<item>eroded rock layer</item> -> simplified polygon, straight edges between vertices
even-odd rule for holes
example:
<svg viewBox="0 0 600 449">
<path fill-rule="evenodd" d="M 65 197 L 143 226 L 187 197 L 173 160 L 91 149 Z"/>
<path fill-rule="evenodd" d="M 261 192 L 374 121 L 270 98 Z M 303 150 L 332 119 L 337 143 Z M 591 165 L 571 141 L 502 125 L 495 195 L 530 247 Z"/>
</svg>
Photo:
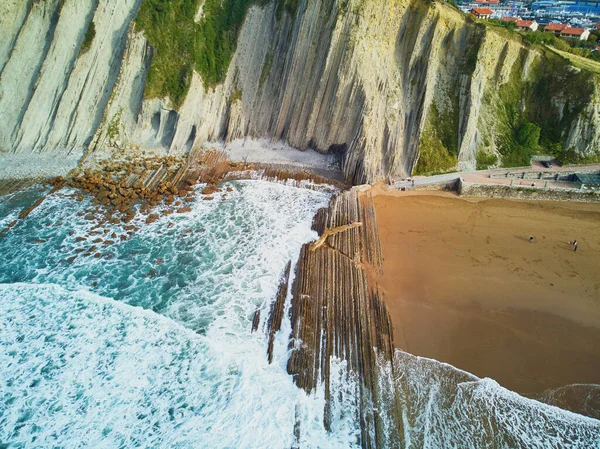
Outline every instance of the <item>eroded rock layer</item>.
<svg viewBox="0 0 600 449">
<path fill-rule="evenodd" d="M 309 392 L 323 385 L 326 400 L 325 425 L 330 426 L 332 418 L 330 408 L 332 395 L 349 394 L 331 387 L 331 369 L 332 358 L 345 361 L 348 375 L 356 375 L 356 389 L 350 393 L 359 403 L 355 411 L 362 430 L 360 438 L 363 447 L 373 447 L 382 431 L 380 417 L 374 410 L 378 387 L 377 374 L 377 356 L 392 361 L 393 353 L 393 333 L 389 315 L 376 286 L 369 283 L 365 266 L 381 269 L 381 254 L 372 201 L 367 197 L 359 198 L 356 192 L 348 191 L 333 198 L 327 211 L 317 214 L 315 225 L 319 232 L 342 227 L 347 229 L 329 236 L 325 244 L 318 246 L 307 244 L 302 248 L 296 270 L 291 307 L 292 332 L 290 345 L 291 353 L 288 363 L 288 372 L 292 374 L 297 385 Z M 345 227 L 350 221 L 362 224 L 355 227 Z"/>
<path fill-rule="evenodd" d="M 342 154 L 345 177 L 356 182 L 410 174 L 421 156 L 424 169 L 474 168 L 478 153 L 503 158 L 520 149 L 514 144 L 518 131 L 527 121 L 539 125 L 546 143 L 590 155 L 600 145 L 598 83 L 596 74 L 575 68 L 549 49 L 525 45 L 519 36 L 481 24 L 442 3 L 413 0 L 300 0 L 294 13 L 277 14 L 279 0 L 249 9 L 223 84 L 208 89 L 196 72 L 184 102 L 177 110 L 169 98 L 149 99 L 143 96 L 154 51 L 134 22 L 141 0 L 5 0 L 0 7 L 0 158 L 10 162 L 12 154 L 31 154 L 32 163 L 48 154 L 73 165 L 86 150 L 101 153 L 110 147 L 126 152 L 138 147 L 172 153 L 185 153 L 209 140 L 261 137 L 284 140 L 294 147 Z M 84 45 L 92 22 L 96 36 Z"/>
</svg>

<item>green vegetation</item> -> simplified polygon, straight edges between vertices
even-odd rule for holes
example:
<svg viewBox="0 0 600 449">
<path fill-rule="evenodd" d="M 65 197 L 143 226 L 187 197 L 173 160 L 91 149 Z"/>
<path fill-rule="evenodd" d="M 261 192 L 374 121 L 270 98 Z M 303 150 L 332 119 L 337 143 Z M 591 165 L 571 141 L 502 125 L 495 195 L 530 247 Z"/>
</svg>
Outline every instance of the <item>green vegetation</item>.
<svg viewBox="0 0 600 449">
<path fill-rule="evenodd" d="M 573 53 L 562 51 L 555 48 L 549 47 L 551 51 L 562 57 L 576 67 L 598 74 L 600 74 L 600 62 L 591 58 L 587 58 L 573 54 Z M 591 55 L 600 56 L 600 52 L 596 52 Z"/>
<path fill-rule="evenodd" d="M 577 38 L 568 38 L 558 37 L 552 32 L 546 32 L 541 29 L 533 32 L 520 30 L 516 29 L 514 22 L 503 21 L 498 19 L 490 19 L 480 23 L 484 23 L 493 27 L 498 31 L 506 29 L 512 35 L 520 38 L 523 43 L 533 45 L 539 45 L 544 46 L 573 55 L 592 60 L 600 61 L 600 52 L 594 51 L 598 38 L 600 35 L 600 30 L 596 30 L 591 33 L 588 39 L 583 41 Z"/>
<path fill-rule="evenodd" d="M 484 38 L 485 26 L 477 21 L 472 29 L 474 31 L 470 37 L 470 42 L 463 57 L 462 66 L 462 71 L 468 74 L 472 74 L 477 66 L 478 56 Z"/>
<path fill-rule="evenodd" d="M 268 77 L 271 69 L 272 67 L 273 59 L 273 55 L 272 53 L 268 53 L 265 57 L 259 81 L 259 88 L 263 86 L 264 83 Z"/>
<path fill-rule="evenodd" d="M 421 138 L 420 147 L 420 156 L 417 164 L 413 171 L 415 175 L 425 174 L 429 175 L 443 173 L 453 170 L 456 166 L 458 161 L 457 157 L 458 149 L 458 97 L 450 92 L 452 104 L 446 106 L 445 110 L 441 113 L 435 102 L 432 103 L 428 118 L 428 125 Z"/>
<path fill-rule="evenodd" d="M 577 38 L 562 38 L 556 37 L 554 33 L 550 32 L 536 31 L 527 33 L 523 35 L 523 41 L 533 44 L 542 44 L 550 46 L 558 50 L 570 53 L 579 56 L 596 60 L 600 60 L 600 56 L 596 52 L 592 52 L 596 45 L 597 35 L 592 33 L 588 39 L 583 41 Z"/>
<path fill-rule="evenodd" d="M 122 113 L 122 109 L 120 109 L 112 118 L 107 128 L 107 133 L 110 141 L 112 141 L 119 135 L 120 131 L 120 125 Z"/>
<path fill-rule="evenodd" d="M 288 13 L 292 18 L 295 17 L 296 12 L 299 4 L 299 0 L 278 0 L 276 12 L 276 17 L 279 22 L 283 16 L 284 11 Z"/>
<path fill-rule="evenodd" d="M 561 57 L 547 51 L 541 60 L 531 67 L 528 81 L 522 81 L 522 73 L 526 53 L 521 54 L 520 58 L 514 65 L 508 81 L 499 88 L 498 96 L 500 100 L 498 118 L 500 125 L 496 140 L 502 160 L 502 165 L 506 167 L 524 166 L 528 165 L 533 154 L 552 152 L 560 161 L 565 133 L 570 127 L 576 117 L 583 113 L 593 94 L 593 74 L 588 71 L 573 70 Z M 487 97 L 488 102 L 495 101 Z"/>
<path fill-rule="evenodd" d="M 95 22 L 91 21 L 87 28 L 85 36 L 80 49 L 79 55 L 83 55 L 85 53 L 89 50 L 94 39 L 96 35 Z"/>
<path fill-rule="evenodd" d="M 422 134 L 419 150 L 420 150 L 420 156 L 416 166 L 413 171 L 414 175 L 431 175 L 449 172 L 456 168 L 458 161 L 456 154 L 451 152 L 445 147 L 437 136 L 435 130 L 430 128 Z"/>
<path fill-rule="evenodd" d="M 243 91 L 240 89 L 235 89 L 231 97 L 230 96 L 230 101 L 231 103 L 235 103 L 240 100 L 242 99 Z"/>
<path fill-rule="evenodd" d="M 600 152 L 596 152 L 591 154 L 585 155 L 581 155 L 580 153 L 576 152 L 574 148 L 571 148 L 566 151 L 565 152 L 561 144 L 557 144 L 550 148 L 550 153 L 555 156 L 557 161 L 562 165 L 577 164 L 591 164 L 600 162 Z"/>
<path fill-rule="evenodd" d="M 600 37 L 600 30 L 592 30 L 587 40 L 581 40 L 575 37 L 558 37 L 552 32 L 545 32 L 542 27 L 538 31 L 521 30 L 517 29 L 515 22 L 496 19 L 477 20 L 466 14 L 466 21 L 489 26 L 500 32 L 508 37 L 512 36 L 520 39 L 523 43 L 544 46 L 584 58 L 596 61 L 600 61 L 600 52 L 595 51 L 597 42 Z"/>
<path fill-rule="evenodd" d="M 443 113 L 440 112 L 435 102 L 432 102 L 430 114 L 430 122 L 433 127 L 443 146 L 452 154 L 457 154 L 459 117 L 458 110 L 458 96 L 453 93 L 449 93 L 452 97 L 452 102 L 451 106 L 447 106 Z"/>
<path fill-rule="evenodd" d="M 440 112 L 435 102 L 432 103 L 428 119 L 428 125 L 421 138 L 420 147 L 420 156 L 417 164 L 414 170 L 414 175 L 430 175 L 448 172 L 454 169 L 458 162 L 457 156 L 458 132 L 458 98 L 452 95 L 452 104 L 446 107 L 443 113 Z"/>
<path fill-rule="evenodd" d="M 505 28 L 511 31 L 515 31 L 516 24 L 512 21 L 506 21 L 498 19 L 491 19 L 487 22 L 492 25 Z"/>
<path fill-rule="evenodd" d="M 446 0 L 446 3 L 455 9 L 459 11 L 461 11 L 458 6 L 455 0 Z"/>
<path fill-rule="evenodd" d="M 499 96 L 501 100 L 500 118 L 502 125 L 498 138 L 498 145 L 502 158 L 502 165 L 506 167 L 513 167 L 530 165 L 531 156 L 539 151 L 539 144 L 541 128 L 526 117 L 523 112 L 523 96 L 527 94 L 528 85 L 521 80 L 522 66 L 524 62 L 524 54 L 514 65 L 508 82 L 500 87 Z"/>
<path fill-rule="evenodd" d="M 252 4 L 266 5 L 269 0 L 206 0 L 203 9 L 204 16 L 196 28 L 197 49 L 196 68 L 208 86 L 215 86 L 223 81 L 236 48 L 238 35 L 246 15 L 247 11 Z"/>
<path fill-rule="evenodd" d="M 591 72 L 574 70 L 559 56 L 549 53 L 539 65 L 533 68 L 532 81 L 527 89 L 527 103 L 535 106 L 527 109 L 527 120 L 535 123 L 541 128 L 540 141 L 543 148 L 551 148 L 555 145 L 563 142 L 566 132 L 570 127 L 574 119 L 582 113 L 591 100 L 594 91 L 593 80 L 594 76 Z M 564 104 L 561 113 L 558 113 L 556 103 Z"/>
<path fill-rule="evenodd" d="M 531 162 L 531 157 L 535 154 L 539 152 L 540 127 L 530 122 L 524 120 L 519 128 L 514 130 L 515 132 L 510 146 L 505 146 L 501 148 L 503 166 L 507 167 L 528 166 Z"/>
<path fill-rule="evenodd" d="M 145 96 L 151 98 L 170 97 L 175 106 L 179 106 L 183 101 L 190 85 L 192 73 L 198 50 L 196 39 L 197 29 L 194 19 L 200 0 L 144 0 L 141 6 L 135 23 L 143 30 L 154 51 L 146 85 Z"/>
<path fill-rule="evenodd" d="M 195 16 L 202 0 L 143 0 L 136 22 L 144 32 L 154 51 L 146 86 L 145 97 L 150 98 L 169 97 L 176 107 L 180 106 L 188 92 L 194 69 L 201 75 L 205 88 L 213 87 L 224 81 L 230 63 L 236 48 L 238 35 L 249 7 L 254 4 L 265 5 L 269 0 L 205 0 L 203 7 L 203 14 L 199 23 L 195 23 Z"/>
<path fill-rule="evenodd" d="M 476 154 L 476 170 L 485 170 L 494 165 L 498 164 L 498 157 L 494 154 L 488 153 L 481 151 Z"/>
<path fill-rule="evenodd" d="M 521 80 L 522 67 L 524 63 L 524 53 L 514 65 L 508 82 L 500 87 L 499 94 L 501 101 L 499 119 L 502 124 L 497 143 L 502 157 L 502 166 L 507 167 L 513 167 L 530 165 L 531 156 L 539 151 L 539 144 L 541 128 L 523 113 L 523 96 L 527 97 L 529 86 Z M 532 105 L 536 107 L 540 106 L 540 102 L 533 98 Z"/>
</svg>

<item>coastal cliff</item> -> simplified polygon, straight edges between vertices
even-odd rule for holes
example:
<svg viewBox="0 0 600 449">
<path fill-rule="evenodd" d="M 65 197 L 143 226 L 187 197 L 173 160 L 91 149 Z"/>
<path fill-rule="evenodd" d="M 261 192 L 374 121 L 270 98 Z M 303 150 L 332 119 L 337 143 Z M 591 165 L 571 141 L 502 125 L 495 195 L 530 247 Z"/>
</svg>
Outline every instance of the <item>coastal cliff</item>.
<svg viewBox="0 0 600 449">
<path fill-rule="evenodd" d="M 181 79 L 165 81 L 162 89 L 155 89 L 161 58 L 176 64 L 187 57 L 175 47 L 160 46 L 148 23 L 155 22 L 163 40 L 168 29 L 159 13 L 147 11 L 149 0 L 8 0 L 0 8 L 0 161 L 18 158 L 62 160 L 65 168 L 72 168 L 83 155 L 101 158 L 140 149 L 169 153 L 185 153 L 210 141 L 255 138 L 282 140 L 295 147 L 340 154 L 346 178 L 357 183 L 392 176 L 475 168 L 479 159 L 493 164 L 516 165 L 529 156 L 523 130 L 538 126 L 543 144 L 558 151 L 574 150 L 578 155 L 594 155 L 600 140 L 597 74 L 574 67 L 550 49 L 525 44 L 519 35 L 478 22 L 443 3 L 423 1 L 317 0 L 244 2 L 240 28 L 223 32 L 234 40 L 227 52 L 201 67 L 217 66 L 213 73 L 183 61 L 172 69 Z M 201 33 L 215 12 L 209 2 L 186 2 L 196 6 L 191 31 Z"/>
</svg>

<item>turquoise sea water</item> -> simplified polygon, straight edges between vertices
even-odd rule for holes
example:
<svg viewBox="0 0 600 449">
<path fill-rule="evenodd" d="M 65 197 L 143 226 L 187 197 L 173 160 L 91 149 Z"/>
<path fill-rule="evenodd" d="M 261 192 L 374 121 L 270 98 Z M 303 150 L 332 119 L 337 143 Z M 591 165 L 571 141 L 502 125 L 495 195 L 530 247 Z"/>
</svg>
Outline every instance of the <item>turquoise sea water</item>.
<svg viewBox="0 0 600 449">
<path fill-rule="evenodd" d="M 231 182 L 232 190 L 205 202 L 200 194 L 193 201 L 192 212 L 161 217 L 156 223 L 146 224 L 142 216 L 135 224 L 140 228 L 130 234 L 120 225 L 102 225 L 86 218 L 91 202 L 76 202 L 67 189 L 48 197 L 43 204 L 0 239 L 0 447 L 45 448 L 49 447 L 140 448 L 357 448 L 360 431 L 356 414 L 355 379 L 340 360 L 332 360 L 333 407 L 331 432 L 323 429 L 323 390 L 308 395 L 296 387 L 285 370 L 290 326 L 287 314 L 276 342 L 274 364 L 267 364 L 264 323 L 286 262 L 296 259 L 302 243 L 317 237 L 310 227 L 314 213 L 330 201 L 327 193 L 261 181 Z M 502 388 L 489 379 L 482 380 L 444 364 L 397 352 L 400 377 L 391 376 L 386 365 L 381 365 L 381 390 L 402 389 L 405 425 L 398 439 L 390 427 L 389 447 L 433 448 L 518 447 L 600 447 L 600 422 L 526 399 Z M 15 219 L 21 209 L 43 194 L 38 187 L 0 198 L 0 229 Z M 261 330 L 251 334 L 252 315 L 259 308 L 262 313 Z"/>
</svg>

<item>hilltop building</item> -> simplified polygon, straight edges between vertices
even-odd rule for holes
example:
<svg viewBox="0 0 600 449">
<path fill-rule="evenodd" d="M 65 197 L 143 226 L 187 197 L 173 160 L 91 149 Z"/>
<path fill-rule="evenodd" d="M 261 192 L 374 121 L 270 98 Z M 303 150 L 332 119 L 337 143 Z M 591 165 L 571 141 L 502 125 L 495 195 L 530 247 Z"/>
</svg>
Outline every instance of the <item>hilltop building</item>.
<svg viewBox="0 0 600 449">
<path fill-rule="evenodd" d="M 567 24 L 557 23 L 550 23 L 544 27 L 544 31 L 549 32 L 554 32 L 556 36 L 560 36 L 560 35 L 562 31 L 563 30 L 569 26 Z"/>
<path fill-rule="evenodd" d="M 513 22 L 516 28 L 527 31 L 536 31 L 540 25 L 534 20 L 524 20 L 519 17 L 504 16 L 500 20 L 507 22 Z"/>
<path fill-rule="evenodd" d="M 556 36 L 564 37 L 577 38 L 581 40 L 587 40 L 590 34 L 590 30 L 588 29 L 577 27 L 572 27 L 568 24 L 556 23 L 551 23 L 544 27 L 544 31 L 549 32 L 554 32 Z"/>
<path fill-rule="evenodd" d="M 561 31 L 561 37 L 571 37 L 578 38 L 581 40 L 586 40 L 589 36 L 590 32 L 588 29 L 573 27 L 567 27 Z"/>
<path fill-rule="evenodd" d="M 539 27 L 538 23 L 534 20 L 526 20 L 518 19 L 516 23 L 516 27 L 523 30 L 528 31 L 536 31 Z"/>
<path fill-rule="evenodd" d="M 490 19 L 491 15 L 495 12 L 494 11 L 488 8 L 473 8 L 470 12 L 471 15 L 480 19 Z"/>
</svg>

